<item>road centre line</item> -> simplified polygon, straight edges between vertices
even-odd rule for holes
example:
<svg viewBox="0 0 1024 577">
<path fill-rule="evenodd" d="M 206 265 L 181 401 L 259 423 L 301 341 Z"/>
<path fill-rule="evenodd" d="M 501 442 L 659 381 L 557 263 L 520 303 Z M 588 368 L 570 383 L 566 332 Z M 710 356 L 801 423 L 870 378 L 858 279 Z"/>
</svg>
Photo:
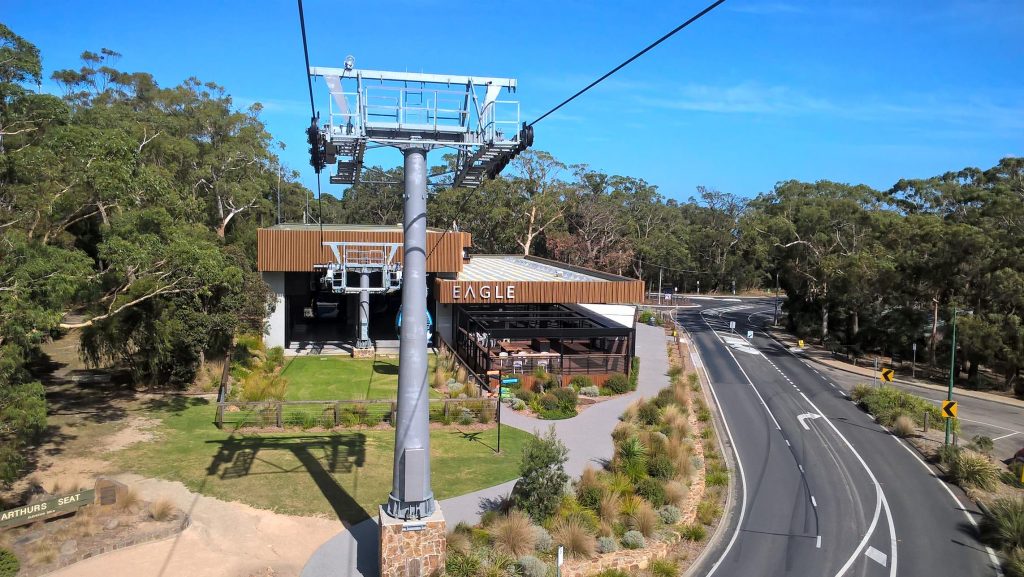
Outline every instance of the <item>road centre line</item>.
<svg viewBox="0 0 1024 577">
<path fill-rule="evenodd" d="M 1022 433 L 1015 432 L 1004 435 L 991 439 L 995 441 L 1010 437 Z"/>
<path fill-rule="evenodd" d="M 869 527 L 862 540 L 852 555 L 835 576 L 840 577 L 848 571 L 863 550 L 874 531 L 883 505 L 885 510 L 889 529 L 892 562 L 891 566 L 890 577 L 895 577 L 897 564 L 897 541 L 893 518 L 881 485 L 868 465 L 846 437 L 841 433 L 835 425 L 802 391 L 799 395 L 816 411 L 835 433 L 846 445 L 856 458 L 867 473 L 876 490 L 876 509 Z M 795 354 L 772 336 L 771 338 L 791 355 L 797 358 Z"/>
<path fill-rule="evenodd" d="M 883 507 L 885 508 L 890 536 L 892 556 L 892 568 L 889 577 L 895 577 L 896 573 L 897 542 L 892 515 L 880 484 L 869 467 L 853 446 L 830 420 L 807 396 L 800 392 L 800 396 L 820 414 L 824 420 L 847 446 L 857 459 L 869 476 L 876 490 L 876 507 L 867 531 L 851 556 L 835 575 L 839 577 L 845 574 L 859 557 L 875 529 Z M 732 352 L 730 348 L 725 348 L 754 391 L 780 431 L 781 427 L 755 386 Z M 767 360 L 763 352 L 759 350 L 760 355 Z M 702 319 L 710 326 L 702 315 Z M 790 355 L 797 356 L 790 351 Z M 775 365 L 769 360 L 769 364 Z"/>
</svg>

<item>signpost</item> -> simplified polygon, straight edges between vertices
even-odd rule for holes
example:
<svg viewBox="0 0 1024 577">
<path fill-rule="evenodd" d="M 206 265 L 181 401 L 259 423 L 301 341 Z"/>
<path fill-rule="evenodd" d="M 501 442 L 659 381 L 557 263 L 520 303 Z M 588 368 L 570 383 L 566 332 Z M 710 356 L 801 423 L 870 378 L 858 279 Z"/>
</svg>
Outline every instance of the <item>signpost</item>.
<svg viewBox="0 0 1024 577">
<path fill-rule="evenodd" d="M 801 349 L 805 348 L 805 344 L 804 340 L 800 339 L 802 340 L 798 340 L 798 347 Z"/>
<path fill-rule="evenodd" d="M 913 354 L 912 361 L 912 379 L 916 379 L 916 362 L 917 344 L 916 342 L 912 344 L 912 350 Z"/>
<path fill-rule="evenodd" d="M 74 512 L 83 507 L 92 504 L 95 499 L 95 489 L 90 489 L 73 494 L 57 497 L 45 501 L 0 512 L 0 528 L 9 528 L 33 522 L 37 520 Z"/>
<path fill-rule="evenodd" d="M 957 401 L 947 400 L 942 402 L 941 411 L 943 418 L 948 419 L 952 418 L 956 418 L 958 413 L 958 406 Z"/>
<path fill-rule="evenodd" d="M 880 375 L 880 380 L 887 382 L 894 382 L 894 369 L 882 369 Z"/>
<path fill-rule="evenodd" d="M 748 340 L 752 340 L 754 337 L 754 331 L 752 330 L 748 330 L 746 336 Z"/>
<path fill-rule="evenodd" d="M 735 321 L 730 321 L 729 324 L 730 331 L 735 331 L 736 323 Z"/>
</svg>

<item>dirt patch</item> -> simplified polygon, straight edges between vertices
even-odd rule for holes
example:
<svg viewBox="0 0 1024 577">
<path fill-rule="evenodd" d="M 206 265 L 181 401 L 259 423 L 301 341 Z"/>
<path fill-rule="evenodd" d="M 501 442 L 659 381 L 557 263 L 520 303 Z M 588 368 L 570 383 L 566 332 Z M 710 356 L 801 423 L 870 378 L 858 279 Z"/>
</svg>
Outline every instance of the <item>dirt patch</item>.
<svg viewBox="0 0 1024 577">
<path fill-rule="evenodd" d="M 141 442 L 148 442 L 154 440 L 156 436 L 152 429 L 156 428 L 160 423 L 158 420 L 143 416 L 137 416 L 131 418 L 125 423 L 124 427 L 104 439 L 104 452 L 114 452 L 125 448 L 133 444 Z"/>
<path fill-rule="evenodd" d="M 248 577 L 254 575 L 271 575 L 277 577 L 298 576 L 306 561 L 322 543 L 343 529 L 338 522 L 324 519 L 283 515 L 192 493 L 181 483 L 145 478 L 127 473 L 116 478 L 132 487 L 146 500 L 168 499 L 191 516 L 192 525 L 176 537 L 158 542 L 146 544 L 92 558 L 51 574 L 56 577 L 108 577 L 112 575 L 158 575 L 162 577 Z"/>
</svg>

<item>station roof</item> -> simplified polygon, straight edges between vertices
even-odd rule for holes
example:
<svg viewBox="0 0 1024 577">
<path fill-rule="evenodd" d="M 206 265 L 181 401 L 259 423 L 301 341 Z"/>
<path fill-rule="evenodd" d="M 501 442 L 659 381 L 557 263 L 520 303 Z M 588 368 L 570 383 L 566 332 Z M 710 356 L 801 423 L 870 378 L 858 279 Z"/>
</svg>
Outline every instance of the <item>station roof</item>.
<svg viewBox="0 0 1024 577">
<path fill-rule="evenodd" d="M 471 281 L 541 281 L 550 282 L 593 281 L 608 280 L 581 271 L 586 269 L 579 269 L 555 262 L 512 255 L 473 255 L 458 276 L 458 280 Z"/>
<path fill-rule="evenodd" d="M 374 232 L 403 232 L 403 224 L 387 225 L 342 224 L 324 224 L 322 227 L 324 231 Z M 319 224 L 289 223 L 283 223 L 264 228 L 267 230 L 296 231 L 319 231 L 321 227 Z M 428 227 L 427 231 L 440 233 L 443 230 L 435 227 Z"/>
</svg>

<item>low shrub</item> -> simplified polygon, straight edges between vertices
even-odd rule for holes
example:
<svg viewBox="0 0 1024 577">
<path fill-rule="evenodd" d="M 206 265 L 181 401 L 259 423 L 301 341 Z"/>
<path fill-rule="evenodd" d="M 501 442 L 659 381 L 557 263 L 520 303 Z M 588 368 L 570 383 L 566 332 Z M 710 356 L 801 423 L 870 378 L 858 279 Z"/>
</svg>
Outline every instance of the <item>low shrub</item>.
<svg viewBox="0 0 1024 577">
<path fill-rule="evenodd" d="M 596 539 L 590 532 L 588 527 L 578 519 L 573 518 L 557 519 L 552 526 L 551 534 L 554 542 L 564 547 L 566 555 L 577 559 L 593 557 L 596 549 Z"/>
<path fill-rule="evenodd" d="M 664 454 L 657 454 L 648 460 L 647 466 L 648 474 L 652 477 L 663 480 L 669 480 L 675 477 L 676 473 L 676 467 L 672 459 L 668 456 Z"/>
<path fill-rule="evenodd" d="M 899 416 L 904 415 L 912 419 L 917 426 L 923 426 L 925 412 L 928 413 L 931 424 L 943 423 L 939 407 L 924 398 L 887 386 L 876 387 L 860 384 L 854 387 L 850 397 L 875 418 L 881 424 L 888 427 L 892 427 Z M 953 430 L 959 431 L 959 422 L 954 419 L 953 424 Z"/>
<path fill-rule="evenodd" d="M 604 386 L 615 394 L 623 394 L 630 391 L 630 380 L 624 374 L 614 374 L 605 381 Z"/>
<path fill-rule="evenodd" d="M 512 510 L 506 515 L 498 519 L 491 525 L 490 530 L 495 550 L 510 555 L 517 557 L 528 554 L 534 550 L 536 536 L 530 518 L 520 510 Z"/>
<path fill-rule="evenodd" d="M 707 532 L 704 526 L 700 524 L 692 524 L 684 527 L 681 533 L 682 537 L 687 540 L 697 542 L 703 541 L 707 537 Z"/>
<path fill-rule="evenodd" d="M 695 371 L 686 375 L 687 382 L 691 390 L 695 392 L 700 390 L 700 386 L 699 377 Z"/>
<path fill-rule="evenodd" d="M 596 386 L 592 385 L 585 387 L 580 387 L 579 392 L 580 396 L 591 397 L 599 397 L 601 394 L 600 388 Z"/>
<path fill-rule="evenodd" d="M 533 391 L 526 389 L 522 389 L 516 392 L 516 396 L 527 404 L 534 400 L 536 395 Z"/>
<path fill-rule="evenodd" d="M 698 408 L 696 415 L 697 420 L 703 423 L 706 423 L 710 421 L 712 416 L 710 411 L 706 406 L 702 406 Z"/>
<path fill-rule="evenodd" d="M 468 426 L 473 424 L 476 420 L 476 419 L 473 413 L 469 411 L 463 410 L 460 414 L 458 421 L 459 425 L 464 426 Z"/>
<path fill-rule="evenodd" d="M 595 575 L 594 577 L 631 577 L 628 573 L 622 570 L 618 569 L 607 569 Z"/>
<path fill-rule="evenodd" d="M 681 518 L 681 512 L 678 507 L 671 505 L 666 505 L 658 509 L 659 516 L 663 524 L 670 526 L 677 524 Z"/>
<path fill-rule="evenodd" d="M 949 464 L 949 472 L 954 481 L 961 486 L 974 487 L 986 490 L 993 490 L 999 478 L 999 469 L 987 456 L 968 450 L 961 450 Z"/>
<path fill-rule="evenodd" d="M 521 411 L 526 408 L 527 404 L 523 399 L 519 398 L 512 398 L 509 404 L 510 408 L 517 411 Z"/>
<path fill-rule="evenodd" d="M 547 577 L 548 565 L 532 555 L 524 555 L 518 558 L 517 563 L 519 570 L 523 577 Z"/>
<path fill-rule="evenodd" d="M 14 554 L 14 553 L 6 549 L 0 548 L 0 577 L 15 577 L 20 569 L 20 561 Z"/>
<path fill-rule="evenodd" d="M 644 498 L 656 507 L 663 506 L 666 502 L 666 494 L 664 486 L 661 481 L 648 477 L 646 477 L 637 481 L 635 490 L 636 494 Z"/>
<path fill-rule="evenodd" d="M 978 452 L 989 456 L 994 448 L 994 441 L 989 436 L 977 435 L 972 438 L 971 447 Z"/>
<path fill-rule="evenodd" d="M 915 430 L 915 423 L 912 418 L 906 415 L 899 415 L 894 421 L 892 428 L 893 433 L 897 436 L 905 438 L 914 434 Z"/>
<path fill-rule="evenodd" d="M 578 401 L 578 396 L 575 390 L 569 387 L 555 387 L 550 394 L 554 395 L 558 402 L 560 407 L 564 410 L 574 409 Z"/>
<path fill-rule="evenodd" d="M 652 401 L 659 409 L 663 409 L 675 403 L 675 395 L 672 387 L 666 387 L 658 392 L 657 396 Z"/>
<path fill-rule="evenodd" d="M 666 502 L 670 504 L 678 506 L 684 503 L 689 493 L 689 489 L 683 484 L 677 481 L 671 481 L 665 484 Z"/>
<path fill-rule="evenodd" d="M 471 550 L 464 553 L 456 551 L 449 552 L 445 561 L 445 574 L 450 577 L 476 577 L 482 565 L 482 560 L 479 554 Z"/>
<path fill-rule="evenodd" d="M 538 526 L 533 526 L 534 538 L 534 547 L 537 552 L 544 553 L 548 553 L 552 551 L 553 547 L 553 540 L 549 532 L 545 528 Z"/>
<path fill-rule="evenodd" d="M 652 426 L 656 424 L 660 421 L 660 410 L 658 405 L 653 402 L 648 402 L 641 405 L 638 410 L 637 418 L 643 425 Z"/>
<path fill-rule="evenodd" d="M 696 514 L 697 520 L 704 525 L 712 525 L 715 521 L 722 513 L 722 509 L 714 500 L 704 499 L 698 503 Z"/>
<path fill-rule="evenodd" d="M 519 470 L 520 478 L 512 491 L 512 500 L 515 506 L 525 510 L 536 522 L 541 522 L 549 518 L 559 505 L 565 486 L 569 479 L 563 468 L 568 458 L 568 450 L 556 435 L 552 426 L 546 434 L 529 438 L 525 444 Z"/>
<path fill-rule="evenodd" d="M 597 540 L 597 551 L 602 554 L 614 552 L 618 550 L 618 544 L 614 537 L 599 537 Z"/>
<path fill-rule="evenodd" d="M 598 511 L 603 497 L 603 492 L 599 486 L 587 485 L 578 488 L 576 494 L 579 504 L 591 510 Z"/>
<path fill-rule="evenodd" d="M 172 518 L 174 514 L 174 505 L 169 499 L 161 498 L 151 504 L 149 508 L 149 515 L 153 520 L 161 522 Z"/>
<path fill-rule="evenodd" d="M 718 462 L 714 463 L 709 462 L 706 473 L 705 481 L 707 486 L 728 486 L 729 474 L 725 466 Z"/>
<path fill-rule="evenodd" d="M 655 559 L 649 564 L 648 571 L 655 577 L 676 577 L 679 573 L 679 567 L 676 562 L 666 559 Z"/>
<path fill-rule="evenodd" d="M 987 542 L 1008 551 L 1016 549 L 1024 548 L 1024 498 L 1001 498 L 994 501 L 990 504 L 981 524 L 982 535 Z"/>
<path fill-rule="evenodd" d="M 630 527 L 638 531 L 646 537 L 652 537 L 656 532 L 659 527 L 660 517 L 649 503 L 642 500 L 638 507 L 629 516 L 627 520 Z"/>
<path fill-rule="evenodd" d="M 636 356 L 632 358 L 631 368 L 629 378 L 629 391 L 635 391 L 638 386 L 639 371 L 640 363 L 640 358 Z"/>
<path fill-rule="evenodd" d="M 570 380 L 570 385 L 576 388 L 576 390 L 580 390 L 594 386 L 593 382 L 588 376 L 582 375 L 577 375 Z"/>
<path fill-rule="evenodd" d="M 621 540 L 623 547 L 630 549 L 643 549 L 646 545 L 646 541 L 643 535 L 639 531 L 631 530 L 624 534 Z"/>
</svg>

